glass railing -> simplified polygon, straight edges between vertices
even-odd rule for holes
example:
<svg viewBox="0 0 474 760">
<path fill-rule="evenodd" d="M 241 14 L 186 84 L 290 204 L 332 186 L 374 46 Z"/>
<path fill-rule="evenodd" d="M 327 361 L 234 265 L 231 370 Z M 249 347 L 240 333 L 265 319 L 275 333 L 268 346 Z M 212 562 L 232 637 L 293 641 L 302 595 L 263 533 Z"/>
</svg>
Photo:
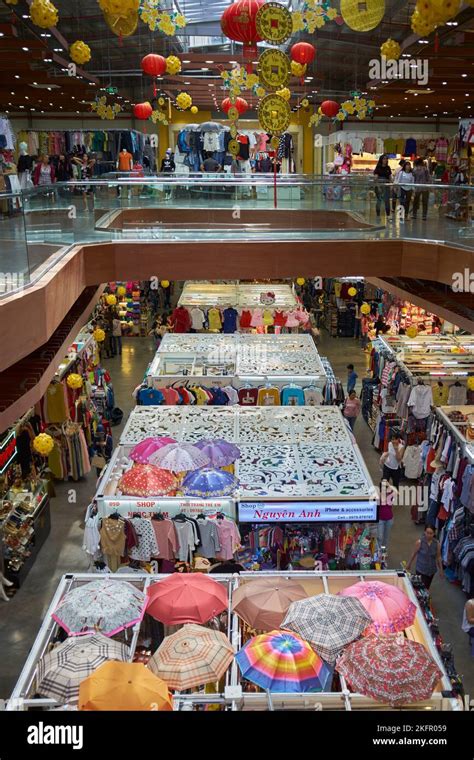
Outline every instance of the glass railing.
<svg viewBox="0 0 474 760">
<path fill-rule="evenodd" d="M 249 175 L 229 174 L 163 175 L 132 177 L 115 173 L 87 182 L 56 183 L 50 186 L 32 188 L 21 193 L 0 194 L 0 273 L 10 281 L 30 282 L 38 278 L 73 244 L 127 240 L 289 240 L 294 241 L 344 239 L 383 240 L 404 239 L 434 241 L 470 248 L 474 248 L 474 226 L 471 216 L 474 198 L 473 186 L 436 184 L 409 186 L 377 183 L 372 175 L 331 176 L 267 174 Z"/>
</svg>

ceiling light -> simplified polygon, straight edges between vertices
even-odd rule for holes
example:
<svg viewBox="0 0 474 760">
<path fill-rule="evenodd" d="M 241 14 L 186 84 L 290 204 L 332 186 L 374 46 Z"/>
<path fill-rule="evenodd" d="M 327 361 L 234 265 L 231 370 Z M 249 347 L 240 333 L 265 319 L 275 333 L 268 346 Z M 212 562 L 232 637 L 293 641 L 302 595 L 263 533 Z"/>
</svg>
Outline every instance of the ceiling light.
<svg viewBox="0 0 474 760">
<path fill-rule="evenodd" d="M 448 82 L 444 81 L 443 80 L 442 85 L 447 85 L 447 83 Z"/>
<path fill-rule="evenodd" d="M 37 86 L 37 82 L 33 82 L 33 85 L 36 86 Z"/>
<path fill-rule="evenodd" d="M 471 109 L 471 106 L 469 105 L 466 107 L 469 109 Z"/>
<path fill-rule="evenodd" d="M 429 41 L 427 40 L 419 40 L 417 41 L 421 44 L 429 44 Z"/>
<path fill-rule="evenodd" d="M 27 100 L 30 98 L 27 96 L 25 96 L 25 99 Z"/>
<path fill-rule="evenodd" d="M 191 61 L 189 60 L 184 60 L 181 62 L 186 63 L 191 63 Z"/>
<path fill-rule="evenodd" d="M 11 95 L 15 95 L 15 92 L 13 91 L 11 91 Z"/>
<path fill-rule="evenodd" d="M 63 52 L 63 49 L 61 48 L 53 48 L 54 52 Z"/>
<path fill-rule="evenodd" d="M 22 18 L 24 19 L 28 19 L 29 17 L 29 15 L 27 14 L 22 14 Z"/>
<path fill-rule="evenodd" d="M 22 47 L 22 50 L 26 52 L 29 52 L 29 48 L 27 47 Z"/>
<path fill-rule="evenodd" d="M 49 58 L 45 58 L 44 61 L 47 62 L 52 62 L 53 59 Z"/>
<path fill-rule="evenodd" d="M 53 106 L 53 103 L 50 102 L 49 105 L 52 106 Z"/>
<path fill-rule="evenodd" d="M 463 75 L 462 73 L 462 77 L 464 78 L 468 76 L 468 75 L 464 73 Z"/>
<path fill-rule="evenodd" d="M 471 95 L 469 93 L 465 93 L 465 96 L 468 97 Z"/>
<path fill-rule="evenodd" d="M 20 79 L 20 76 L 19 75 L 15 75 L 16 80 L 17 79 Z"/>
<path fill-rule="evenodd" d="M 454 21 L 453 21 L 446 22 L 446 25 L 451 26 L 457 26 L 458 24 L 458 22 Z"/>
<path fill-rule="evenodd" d="M 451 99 L 453 103 L 455 100 L 454 98 Z"/>
<path fill-rule="evenodd" d="M 205 71 L 209 71 L 209 68 L 205 67 L 204 67 L 200 70 Z"/>
<path fill-rule="evenodd" d="M 24 108 L 24 105 L 20 105 L 19 108 L 22 109 Z"/>
<path fill-rule="evenodd" d="M 47 87 L 47 90 L 50 91 L 53 89 L 51 87 Z"/>
<path fill-rule="evenodd" d="M 206 60 L 205 63 L 208 63 L 211 64 L 215 62 L 212 60 Z"/>
</svg>

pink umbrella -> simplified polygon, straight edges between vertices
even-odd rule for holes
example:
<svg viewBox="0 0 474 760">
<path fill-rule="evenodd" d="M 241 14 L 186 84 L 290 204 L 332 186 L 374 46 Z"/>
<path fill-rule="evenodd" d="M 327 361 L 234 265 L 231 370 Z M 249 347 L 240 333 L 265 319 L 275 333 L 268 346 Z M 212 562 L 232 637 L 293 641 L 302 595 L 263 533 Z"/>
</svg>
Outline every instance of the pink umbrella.
<svg viewBox="0 0 474 760">
<path fill-rule="evenodd" d="M 138 463 L 147 464 L 150 456 L 158 450 L 166 445 L 176 443 L 176 440 L 170 437 L 147 437 L 138 443 L 132 450 L 129 456 L 129 458 Z"/>
<path fill-rule="evenodd" d="M 393 585 L 377 581 L 370 581 L 366 582 L 358 582 L 340 592 L 340 595 L 356 597 L 362 604 L 373 620 L 372 625 L 367 629 L 367 633 L 395 633 L 403 630 L 413 624 L 416 613 L 416 607 L 404 592 Z"/>
<path fill-rule="evenodd" d="M 156 465 L 162 469 L 171 471 L 175 473 L 199 469 L 205 467 L 209 464 L 209 457 L 192 444 L 180 443 L 175 443 L 164 446 L 150 457 L 149 462 Z"/>
</svg>

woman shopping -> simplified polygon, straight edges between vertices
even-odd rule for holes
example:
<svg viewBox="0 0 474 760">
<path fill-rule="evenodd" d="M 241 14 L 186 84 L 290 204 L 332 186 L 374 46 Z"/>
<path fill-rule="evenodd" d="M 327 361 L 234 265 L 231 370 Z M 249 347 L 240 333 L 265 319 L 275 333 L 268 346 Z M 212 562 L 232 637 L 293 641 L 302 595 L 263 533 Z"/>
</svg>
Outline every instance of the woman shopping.
<svg viewBox="0 0 474 760">
<path fill-rule="evenodd" d="M 348 420 L 350 426 L 352 431 L 354 430 L 356 420 L 361 410 L 361 401 L 357 398 L 355 390 L 351 390 L 349 394 L 344 403 L 343 412 L 344 417 Z"/>
<path fill-rule="evenodd" d="M 35 167 L 33 175 L 33 182 L 35 186 L 51 186 L 55 181 L 55 173 L 54 166 L 50 162 L 49 156 L 45 154 L 42 157 L 41 161 Z"/>
<path fill-rule="evenodd" d="M 391 482 L 395 488 L 398 488 L 401 476 L 401 465 L 405 448 L 400 433 L 397 428 L 391 431 L 391 439 L 387 451 L 382 455 L 380 460 L 383 470 L 383 479 Z"/>
<path fill-rule="evenodd" d="M 413 554 L 408 564 L 409 571 L 416 557 L 416 574 L 420 575 L 426 589 L 428 590 L 438 569 L 441 577 L 444 577 L 444 573 L 441 556 L 440 542 L 435 538 L 435 528 L 428 524 L 425 528 L 422 538 L 416 541 Z"/>
<path fill-rule="evenodd" d="M 377 200 L 376 201 L 376 211 L 377 219 L 380 219 L 381 204 L 383 199 L 387 220 L 390 216 L 390 185 L 392 172 L 388 160 L 388 155 L 382 154 L 379 158 L 378 162 L 374 170 L 374 174 L 376 179 L 375 191 Z"/>
<path fill-rule="evenodd" d="M 380 547 L 384 547 L 388 551 L 388 546 L 390 534 L 393 524 L 393 507 L 397 493 L 396 489 L 386 480 L 382 480 L 380 486 L 380 502 L 378 514 L 377 536 Z"/>
<path fill-rule="evenodd" d="M 411 163 L 406 160 L 401 170 L 396 177 L 396 182 L 400 188 L 400 203 L 405 212 L 405 219 L 408 219 L 410 204 L 413 191 L 414 179 Z"/>
</svg>

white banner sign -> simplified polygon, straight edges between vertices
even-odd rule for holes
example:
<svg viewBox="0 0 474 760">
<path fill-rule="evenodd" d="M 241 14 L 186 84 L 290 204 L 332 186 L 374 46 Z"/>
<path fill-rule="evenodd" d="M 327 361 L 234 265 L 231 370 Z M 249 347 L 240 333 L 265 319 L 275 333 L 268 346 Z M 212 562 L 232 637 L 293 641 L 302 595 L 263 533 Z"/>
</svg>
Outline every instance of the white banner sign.
<svg viewBox="0 0 474 760">
<path fill-rule="evenodd" d="M 239 507 L 239 523 L 278 522 L 365 522 L 377 520 L 377 501 L 318 502 L 296 502 L 240 502 Z"/>
<path fill-rule="evenodd" d="M 100 516 L 104 517 L 116 512 L 124 517 L 128 518 L 135 514 L 139 514 L 143 516 L 159 512 L 165 517 L 173 517 L 182 513 L 194 518 L 201 513 L 211 515 L 220 512 L 235 520 L 236 516 L 235 504 L 232 500 L 212 499 L 205 500 L 181 499 L 123 498 L 111 499 L 106 498 L 98 502 L 98 511 Z"/>
</svg>

